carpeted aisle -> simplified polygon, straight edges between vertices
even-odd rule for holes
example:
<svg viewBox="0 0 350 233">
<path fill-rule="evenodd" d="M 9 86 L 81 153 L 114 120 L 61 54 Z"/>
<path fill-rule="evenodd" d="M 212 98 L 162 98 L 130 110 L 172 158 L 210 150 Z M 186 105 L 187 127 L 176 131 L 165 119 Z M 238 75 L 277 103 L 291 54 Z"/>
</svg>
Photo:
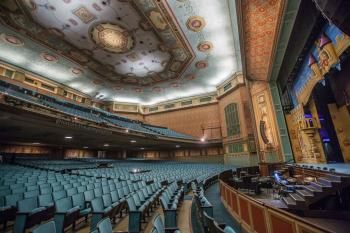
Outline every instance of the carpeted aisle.
<svg viewBox="0 0 350 233">
<path fill-rule="evenodd" d="M 217 182 L 208 188 L 205 193 L 205 196 L 208 200 L 213 206 L 214 214 L 214 219 L 219 223 L 224 223 L 227 225 L 232 227 L 236 232 L 237 233 L 242 233 L 240 225 L 236 222 L 230 214 L 222 203 L 220 197 L 219 187 L 219 183 Z"/>
</svg>

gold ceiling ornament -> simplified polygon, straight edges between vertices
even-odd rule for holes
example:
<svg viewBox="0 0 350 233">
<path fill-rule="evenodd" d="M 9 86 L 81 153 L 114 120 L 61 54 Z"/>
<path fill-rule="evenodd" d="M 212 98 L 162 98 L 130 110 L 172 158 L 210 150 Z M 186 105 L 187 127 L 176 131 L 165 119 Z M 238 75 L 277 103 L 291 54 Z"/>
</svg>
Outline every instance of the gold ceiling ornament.
<svg viewBox="0 0 350 233">
<path fill-rule="evenodd" d="M 49 62 L 56 62 L 58 61 L 58 57 L 52 54 L 47 52 L 44 52 L 40 54 L 40 57 L 46 61 Z"/>
<path fill-rule="evenodd" d="M 1 33 L 0 36 L 1 39 L 5 42 L 13 46 L 22 47 L 24 44 L 23 40 L 18 37 L 14 35 L 3 33 Z"/>
<path fill-rule="evenodd" d="M 107 23 L 102 23 L 93 27 L 90 34 L 93 41 L 99 46 L 105 50 L 110 52 L 117 53 L 123 53 L 128 51 L 132 48 L 134 44 L 134 40 L 129 32 L 125 29 L 118 25 Z"/>
<path fill-rule="evenodd" d="M 200 42 L 197 47 L 198 50 L 202 52 L 210 52 L 213 48 L 213 44 L 211 42 L 207 41 L 202 41 L 204 42 Z"/>
<path fill-rule="evenodd" d="M 83 70 L 79 68 L 75 67 L 71 67 L 73 68 L 70 68 L 71 73 L 72 73 L 76 76 L 78 76 L 82 74 L 83 72 Z"/>
<path fill-rule="evenodd" d="M 208 62 L 204 60 L 202 60 L 197 62 L 196 61 L 195 65 L 197 69 L 203 69 L 207 67 L 208 67 Z"/>
<path fill-rule="evenodd" d="M 186 24 L 189 30 L 196 32 L 198 32 L 202 30 L 205 27 L 206 23 L 203 17 L 199 16 L 193 16 L 188 19 Z"/>
</svg>

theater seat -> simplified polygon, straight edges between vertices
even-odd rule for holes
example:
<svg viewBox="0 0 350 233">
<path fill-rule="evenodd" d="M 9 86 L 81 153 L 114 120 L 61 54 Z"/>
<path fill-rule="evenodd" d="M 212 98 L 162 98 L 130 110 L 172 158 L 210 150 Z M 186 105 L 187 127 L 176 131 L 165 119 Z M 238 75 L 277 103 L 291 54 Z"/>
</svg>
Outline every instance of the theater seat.
<svg viewBox="0 0 350 233">
<path fill-rule="evenodd" d="M 108 217 L 113 218 L 114 210 L 112 206 L 106 206 L 104 205 L 102 197 L 97 197 L 91 201 L 92 211 L 92 217 L 91 226 L 91 230 L 93 230 L 95 229 L 98 222 L 102 219 L 106 217 Z"/>
<path fill-rule="evenodd" d="M 56 212 L 54 218 L 57 230 L 57 233 L 62 233 L 67 226 L 73 225 L 73 230 L 75 227 L 75 223 L 78 218 L 79 218 L 80 214 L 80 210 L 78 206 L 73 206 L 71 197 L 67 197 L 59 200 L 55 202 L 56 210 Z"/>
<path fill-rule="evenodd" d="M 162 233 L 180 233 L 180 231 L 176 228 L 165 228 L 165 227 L 162 220 L 160 215 L 159 214 L 154 218 L 153 223 L 153 228 L 151 232 Z"/>
<path fill-rule="evenodd" d="M 236 233 L 236 231 L 234 231 L 231 227 L 227 226 L 226 226 L 224 230 L 225 233 Z"/>
<path fill-rule="evenodd" d="M 85 202 L 84 194 L 83 193 L 79 193 L 72 196 L 72 200 L 73 206 L 78 206 L 80 210 L 79 211 L 80 217 L 85 217 L 87 221 L 88 216 L 91 212 L 92 211 L 91 208 L 87 207 L 87 202 Z"/>
<path fill-rule="evenodd" d="M 109 218 L 105 218 L 103 219 L 97 223 L 97 228 L 89 233 L 127 233 L 129 232 L 120 231 L 116 231 L 118 232 L 113 231 L 111 222 Z"/>
<path fill-rule="evenodd" d="M 28 228 L 35 226 L 36 224 L 40 224 L 44 217 L 45 209 L 44 207 L 39 207 L 37 197 L 31 197 L 33 198 L 29 198 L 18 201 L 18 210 L 16 214 L 16 218 L 13 232 L 16 233 L 22 233 Z"/>
<path fill-rule="evenodd" d="M 56 228 L 55 223 L 54 221 L 50 221 L 44 224 L 42 224 L 34 229 L 33 229 L 32 233 L 56 233 Z"/>
</svg>

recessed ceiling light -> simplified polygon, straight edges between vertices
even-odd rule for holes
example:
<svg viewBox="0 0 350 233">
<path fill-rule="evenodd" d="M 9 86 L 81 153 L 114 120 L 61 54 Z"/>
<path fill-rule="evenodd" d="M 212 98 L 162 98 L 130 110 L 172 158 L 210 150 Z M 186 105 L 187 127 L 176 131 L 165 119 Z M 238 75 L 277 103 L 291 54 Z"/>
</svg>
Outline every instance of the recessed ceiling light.
<svg viewBox="0 0 350 233">
<path fill-rule="evenodd" d="M 108 144 L 104 144 L 105 147 L 108 147 L 110 145 Z"/>
<path fill-rule="evenodd" d="M 201 142 L 205 142 L 205 138 L 203 137 L 199 140 L 201 140 Z"/>
<path fill-rule="evenodd" d="M 70 136 L 65 136 L 65 139 L 72 139 L 74 137 Z"/>
<path fill-rule="evenodd" d="M 133 143 L 136 143 L 136 140 L 132 140 L 129 142 Z"/>
<path fill-rule="evenodd" d="M 39 145 L 41 143 L 37 142 L 34 142 L 31 144 L 35 145 Z"/>
<path fill-rule="evenodd" d="M 129 129 L 126 129 L 125 132 L 128 133 L 129 131 Z"/>
<path fill-rule="evenodd" d="M 179 148 L 180 146 L 181 145 L 176 145 L 176 148 Z"/>
<path fill-rule="evenodd" d="M 85 149 L 86 149 L 89 147 L 87 146 L 82 147 Z"/>
<path fill-rule="evenodd" d="M 144 150 L 144 148 L 142 147 L 139 149 Z"/>
</svg>

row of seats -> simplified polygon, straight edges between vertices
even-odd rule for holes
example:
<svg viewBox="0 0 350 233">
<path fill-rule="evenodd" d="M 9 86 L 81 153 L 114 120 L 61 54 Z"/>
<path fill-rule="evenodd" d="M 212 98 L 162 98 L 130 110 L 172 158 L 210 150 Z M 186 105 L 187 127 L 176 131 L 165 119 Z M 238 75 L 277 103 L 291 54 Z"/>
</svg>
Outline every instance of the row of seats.
<svg viewBox="0 0 350 233">
<path fill-rule="evenodd" d="M 177 182 L 174 182 L 167 187 L 163 193 L 160 198 L 165 218 L 165 227 L 168 228 L 175 228 L 177 225 L 177 211 L 180 204 L 183 200 L 184 194 L 184 187 L 182 186 L 178 186 Z"/>
<path fill-rule="evenodd" d="M 235 232 L 231 227 L 221 223 L 221 224 L 215 221 L 214 218 L 213 207 L 204 194 L 205 191 L 203 183 L 199 184 L 193 181 L 191 185 L 193 190 L 194 196 L 194 201 L 196 206 L 196 210 L 197 216 L 202 227 L 204 232 L 207 233 L 235 233 Z"/>
<path fill-rule="evenodd" d="M 160 203 L 165 214 L 165 226 L 169 228 L 176 228 L 176 213 L 186 191 L 186 183 L 195 180 L 199 177 L 208 178 L 214 173 L 228 168 L 221 165 L 189 164 L 170 162 L 148 163 L 137 161 L 127 162 L 104 160 L 71 161 L 27 160 L 15 160 L 22 165 L 1 165 L 0 174 L 0 224 L 14 221 L 14 233 L 22 233 L 27 229 L 53 218 L 57 232 L 62 232 L 68 228 L 75 228 L 75 224 L 91 218 L 90 230 L 95 230 L 99 221 L 107 217 L 113 221 L 128 211 L 129 217 L 129 232 L 137 232 L 141 231 L 141 223 L 145 221 L 147 217 Z M 111 163 L 113 168 L 90 168 L 89 164 L 107 163 Z M 50 170 L 55 164 L 60 166 L 59 172 Z"/>
<path fill-rule="evenodd" d="M 177 229 L 166 229 L 164 225 L 160 215 L 159 214 L 154 218 L 153 222 L 153 226 L 151 232 L 152 233 L 182 233 Z M 110 219 L 108 218 L 104 218 L 97 223 L 97 225 L 96 229 L 92 230 L 91 233 L 113 233 L 112 225 Z M 43 224 L 33 229 L 32 233 L 55 233 L 57 232 L 56 227 L 56 225 L 54 221 L 50 221 L 48 222 Z M 118 233 L 125 233 L 127 232 L 118 231 Z"/>
<path fill-rule="evenodd" d="M 79 104 L 57 99 L 58 98 L 37 93 L 36 91 L 23 88 L 0 80 L 0 91 L 5 94 L 18 99 L 40 106 L 53 109 L 69 115 L 90 121 L 99 124 L 113 125 L 121 127 L 127 129 L 139 132 L 155 135 L 161 135 L 169 137 L 179 138 L 184 139 L 196 139 L 192 137 L 192 136 L 180 133 L 166 128 L 150 125 L 143 124 L 142 122 L 136 121 L 110 113 L 106 111 L 97 109 L 97 108 L 85 106 Z"/>
</svg>

